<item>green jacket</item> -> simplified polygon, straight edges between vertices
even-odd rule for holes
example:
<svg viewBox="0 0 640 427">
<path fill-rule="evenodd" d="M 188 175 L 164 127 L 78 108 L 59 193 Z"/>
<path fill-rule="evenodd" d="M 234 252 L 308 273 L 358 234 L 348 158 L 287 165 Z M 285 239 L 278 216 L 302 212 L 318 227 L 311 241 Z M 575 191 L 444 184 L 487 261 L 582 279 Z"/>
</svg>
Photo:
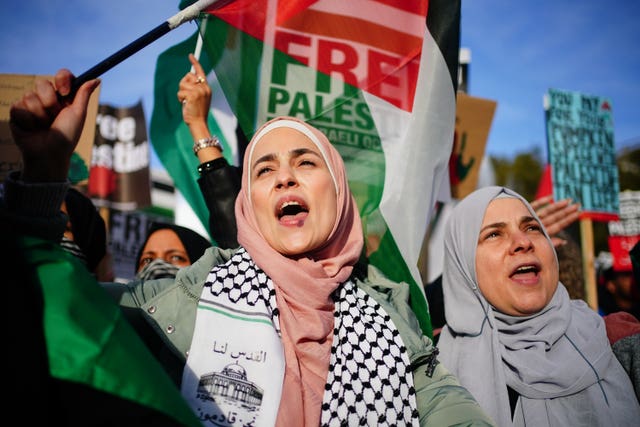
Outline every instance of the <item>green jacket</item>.
<svg viewBox="0 0 640 427">
<path fill-rule="evenodd" d="M 143 282 L 135 281 L 128 284 L 108 284 L 107 289 L 123 308 L 130 321 L 159 358 L 176 383 L 180 383 L 182 372 L 193 335 L 198 300 L 211 267 L 224 262 L 230 258 L 235 251 L 212 247 L 194 264 L 179 271 L 176 279 L 162 279 Z M 399 284 L 388 280 L 373 266 L 369 266 L 368 277 L 363 280 L 354 277 L 356 285 L 375 299 L 389 314 L 400 332 L 411 360 L 421 425 L 436 426 L 467 425 L 493 425 L 467 390 L 460 385 L 456 377 L 449 373 L 443 365 L 437 362 L 437 350 L 429 338 L 423 335 L 416 319 L 408 304 L 409 286 L 403 282 Z M 154 340 L 153 335 L 159 336 L 160 340 Z"/>
<path fill-rule="evenodd" d="M 197 305 L 206 277 L 212 267 L 229 259 L 234 251 L 212 247 L 196 263 L 180 270 L 176 278 L 121 284 L 103 284 L 105 288 L 120 305 L 123 312 L 146 345 L 161 363 L 176 384 L 180 384 L 188 350 L 193 336 Z M 467 390 L 461 386 L 456 378 L 437 362 L 437 351 L 428 337 L 424 336 L 408 303 L 410 287 L 405 283 L 396 283 L 388 280 L 376 269 L 370 266 L 365 279 L 353 277 L 355 284 L 373 297 L 389 314 L 401 334 L 411 361 L 421 426 L 443 426 L 494 425 Z M 0 199 L 0 221 L 13 230 L 29 235 L 37 236 L 57 242 L 63 233 L 66 219 L 59 209 L 66 187 L 62 184 L 27 184 L 16 180 L 13 175 L 5 181 L 4 198 Z"/>
</svg>

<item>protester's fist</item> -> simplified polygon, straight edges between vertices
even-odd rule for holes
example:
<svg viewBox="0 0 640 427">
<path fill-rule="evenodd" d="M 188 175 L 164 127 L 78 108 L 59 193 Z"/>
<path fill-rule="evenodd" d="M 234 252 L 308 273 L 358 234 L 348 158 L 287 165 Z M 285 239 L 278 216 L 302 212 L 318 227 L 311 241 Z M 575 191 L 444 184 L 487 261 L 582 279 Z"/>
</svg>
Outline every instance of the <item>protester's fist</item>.
<svg viewBox="0 0 640 427">
<path fill-rule="evenodd" d="M 60 69 L 52 81 L 40 77 L 36 78 L 35 89 L 24 94 L 22 98 L 12 104 L 10 111 L 10 127 L 14 141 L 22 153 L 23 161 L 22 180 L 42 182 L 66 180 L 71 156 L 77 144 L 85 122 L 90 95 L 100 83 L 97 79 L 86 82 L 78 90 L 75 96 L 69 96 L 74 78 L 70 70 Z"/>
</svg>

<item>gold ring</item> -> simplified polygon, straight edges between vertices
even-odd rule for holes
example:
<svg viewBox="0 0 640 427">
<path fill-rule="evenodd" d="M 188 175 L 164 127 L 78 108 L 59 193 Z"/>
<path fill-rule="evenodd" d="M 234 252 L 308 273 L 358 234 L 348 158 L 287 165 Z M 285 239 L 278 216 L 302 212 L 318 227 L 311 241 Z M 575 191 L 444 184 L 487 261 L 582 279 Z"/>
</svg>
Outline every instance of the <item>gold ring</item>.
<svg viewBox="0 0 640 427">
<path fill-rule="evenodd" d="M 198 76 L 197 80 L 197 84 L 203 83 L 205 80 L 202 76 Z"/>
</svg>

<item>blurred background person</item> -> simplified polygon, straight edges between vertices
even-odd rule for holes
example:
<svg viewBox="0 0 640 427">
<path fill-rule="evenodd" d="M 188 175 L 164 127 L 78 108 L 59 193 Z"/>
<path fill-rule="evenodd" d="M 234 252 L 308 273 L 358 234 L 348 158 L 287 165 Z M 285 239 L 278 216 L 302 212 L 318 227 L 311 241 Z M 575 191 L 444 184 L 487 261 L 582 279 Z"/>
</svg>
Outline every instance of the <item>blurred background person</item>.
<svg viewBox="0 0 640 427">
<path fill-rule="evenodd" d="M 209 240 L 189 228 L 169 223 L 153 222 L 149 227 L 146 238 L 141 247 L 136 258 L 136 278 L 145 280 L 174 277 L 179 269 L 190 265 L 200 258 L 211 244 Z"/>
<path fill-rule="evenodd" d="M 640 294 L 631 267 L 625 270 L 612 265 L 603 269 L 599 282 L 598 291 L 598 301 L 599 311 L 602 316 L 620 311 L 624 311 L 633 315 L 636 319 L 640 319 Z"/>
<path fill-rule="evenodd" d="M 60 243 L 65 250 L 80 259 L 90 272 L 95 276 L 98 281 L 114 281 L 114 276 L 111 257 L 107 247 L 107 232 L 106 225 L 98 210 L 89 197 L 73 187 L 70 187 L 61 206 L 61 210 L 67 215 L 68 219 L 65 232 Z"/>
</svg>

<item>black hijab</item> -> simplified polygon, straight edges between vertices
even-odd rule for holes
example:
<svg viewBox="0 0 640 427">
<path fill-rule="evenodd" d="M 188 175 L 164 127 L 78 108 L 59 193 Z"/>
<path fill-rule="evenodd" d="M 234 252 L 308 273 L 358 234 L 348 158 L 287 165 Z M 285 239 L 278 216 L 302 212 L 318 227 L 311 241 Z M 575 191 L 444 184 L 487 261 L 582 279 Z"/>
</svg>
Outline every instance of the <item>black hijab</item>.
<svg viewBox="0 0 640 427">
<path fill-rule="evenodd" d="M 152 222 L 148 229 L 146 237 L 138 252 L 134 268 L 137 271 L 145 245 L 153 233 L 159 230 L 165 229 L 169 229 L 174 231 L 184 246 L 191 263 L 193 263 L 201 257 L 207 248 L 211 246 L 210 241 L 196 232 L 188 228 L 170 223 L 156 222 Z"/>
</svg>

